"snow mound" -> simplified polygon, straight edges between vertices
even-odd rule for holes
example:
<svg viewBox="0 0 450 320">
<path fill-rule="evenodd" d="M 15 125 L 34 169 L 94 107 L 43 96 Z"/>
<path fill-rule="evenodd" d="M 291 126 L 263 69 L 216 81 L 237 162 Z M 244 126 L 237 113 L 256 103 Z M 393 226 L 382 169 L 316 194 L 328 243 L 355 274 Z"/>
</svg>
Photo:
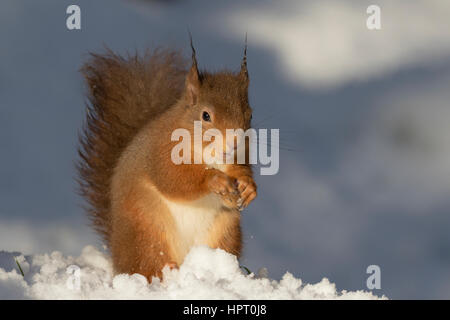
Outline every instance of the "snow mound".
<svg viewBox="0 0 450 320">
<path fill-rule="evenodd" d="M 0 299 L 380 299 L 369 292 L 360 291 L 350 292 L 344 291 L 338 292 L 334 284 L 325 278 L 317 284 L 303 284 L 301 280 L 287 272 L 279 282 L 265 277 L 267 271 L 263 269 L 258 276 L 253 274 L 247 275 L 240 268 L 236 257 L 222 250 L 200 246 L 192 249 L 179 269 L 163 269 L 164 281 L 154 278 L 151 284 L 140 274 L 129 275 L 122 274 L 113 276 L 111 261 L 108 255 L 91 246 L 86 246 L 79 257 L 64 256 L 60 251 L 42 255 L 24 256 L 19 253 L 0 252 Z M 15 261 L 17 260 L 24 274 L 22 275 Z"/>
</svg>

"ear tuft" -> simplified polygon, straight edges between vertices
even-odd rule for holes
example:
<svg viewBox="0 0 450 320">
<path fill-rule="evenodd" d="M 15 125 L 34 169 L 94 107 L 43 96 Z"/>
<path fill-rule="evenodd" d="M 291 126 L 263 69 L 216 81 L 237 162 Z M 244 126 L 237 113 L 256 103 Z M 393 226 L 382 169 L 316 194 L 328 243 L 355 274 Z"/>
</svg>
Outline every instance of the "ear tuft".
<svg viewBox="0 0 450 320">
<path fill-rule="evenodd" d="M 241 77 L 248 86 L 248 84 L 249 80 L 247 66 L 247 33 L 245 34 L 245 38 L 244 55 L 241 64 L 240 75 Z"/>
</svg>

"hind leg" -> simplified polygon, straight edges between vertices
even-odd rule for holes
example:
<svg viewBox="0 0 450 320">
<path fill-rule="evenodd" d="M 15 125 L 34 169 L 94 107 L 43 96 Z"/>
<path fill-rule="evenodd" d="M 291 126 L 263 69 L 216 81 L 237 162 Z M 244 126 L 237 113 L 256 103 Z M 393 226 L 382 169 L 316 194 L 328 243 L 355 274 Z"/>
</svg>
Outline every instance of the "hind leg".
<svg viewBox="0 0 450 320">
<path fill-rule="evenodd" d="M 153 277 L 157 277 L 162 278 L 162 269 L 167 265 L 171 268 L 177 267 L 176 260 L 174 253 L 170 220 L 165 209 L 155 204 L 148 206 L 132 198 L 127 200 L 121 208 L 120 212 L 114 213 L 113 225 L 110 242 L 112 256 L 114 267 L 116 273 L 125 273 L 129 274 L 138 273 L 144 275 L 150 283 Z M 149 212 L 149 208 L 153 209 Z"/>
<path fill-rule="evenodd" d="M 239 258 L 241 253 L 242 247 L 242 240 L 240 222 L 240 214 L 235 210 L 230 211 L 224 211 L 217 216 L 213 223 L 209 232 L 209 235 L 207 243 L 209 247 L 214 248 L 219 248 L 224 250 L 232 254 L 237 256 Z"/>
</svg>

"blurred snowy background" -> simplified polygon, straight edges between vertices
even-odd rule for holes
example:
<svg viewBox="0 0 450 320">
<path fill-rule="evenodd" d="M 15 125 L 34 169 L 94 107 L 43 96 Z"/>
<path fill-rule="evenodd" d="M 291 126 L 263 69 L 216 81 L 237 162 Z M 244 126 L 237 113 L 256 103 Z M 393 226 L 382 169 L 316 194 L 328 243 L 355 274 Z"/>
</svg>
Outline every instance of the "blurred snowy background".
<svg viewBox="0 0 450 320">
<path fill-rule="evenodd" d="M 193 33 L 200 67 L 216 69 L 225 67 L 238 69 L 242 54 L 244 34 L 248 31 L 248 66 L 251 79 L 250 96 L 256 126 L 264 128 L 280 128 L 281 146 L 295 151 L 280 150 L 280 173 L 274 176 L 256 176 L 260 196 L 243 215 L 245 246 L 242 263 L 254 271 L 265 265 L 274 279 L 289 271 L 311 284 L 327 277 L 339 287 L 351 290 L 366 289 L 366 267 L 375 263 L 381 267 L 381 289 L 373 292 L 378 295 L 385 294 L 390 298 L 450 298 L 450 3 L 441 0 L 433 1 L 272 1 L 264 0 L 240 1 L 130 1 L 2 0 L 0 9 L 0 249 L 30 254 L 60 250 L 67 254 L 78 254 L 87 243 L 102 246 L 92 231 L 80 206 L 83 202 L 76 194 L 74 162 L 76 158 L 77 135 L 84 118 L 83 82 L 78 71 L 88 51 L 100 51 L 106 45 L 121 53 L 164 45 L 183 49 L 188 57 L 187 25 Z M 82 31 L 69 31 L 66 27 L 66 9 L 71 3 L 81 6 Z M 381 31 L 370 31 L 366 28 L 367 8 L 371 3 L 381 6 Z"/>
</svg>

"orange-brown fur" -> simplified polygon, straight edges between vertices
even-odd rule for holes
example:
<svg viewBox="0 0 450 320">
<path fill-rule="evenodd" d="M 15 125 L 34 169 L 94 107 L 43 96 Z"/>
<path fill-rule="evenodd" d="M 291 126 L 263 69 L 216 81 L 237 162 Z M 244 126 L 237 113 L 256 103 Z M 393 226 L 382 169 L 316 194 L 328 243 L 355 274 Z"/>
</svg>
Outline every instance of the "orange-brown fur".
<svg viewBox="0 0 450 320">
<path fill-rule="evenodd" d="M 152 276 L 162 277 L 161 269 L 166 265 L 173 267 L 181 264 L 189 248 L 196 244 L 205 244 L 213 248 L 221 248 L 239 257 L 242 246 L 239 207 L 248 205 L 256 196 L 256 186 L 253 180 L 251 167 L 247 164 L 228 164 L 218 168 L 210 167 L 204 164 L 174 164 L 171 160 L 171 151 L 176 142 L 171 142 L 171 133 L 178 128 L 186 128 L 193 133 L 193 122 L 202 120 L 202 114 L 206 109 L 213 120 L 203 123 L 203 129 L 218 128 L 225 136 L 225 129 L 250 128 L 251 110 L 248 103 L 248 79 L 245 57 L 239 73 L 224 71 L 216 73 L 198 72 L 194 50 L 191 69 L 186 70 L 186 64 L 179 53 L 168 50 L 157 50 L 142 57 L 136 55 L 123 58 L 109 51 L 103 55 L 93 55 L 90 61 L 83 66 L 82 71 L 88 84 L 90 105 L 88 112 L 87 125 L 81 142 L 79 170 L 80 174 L 81 191 L 90 204 L 89 211 L 95 227 L 104 238 L 111 251 L 115 273 L 141 273 L 151 281 Z"/>
</svg>

